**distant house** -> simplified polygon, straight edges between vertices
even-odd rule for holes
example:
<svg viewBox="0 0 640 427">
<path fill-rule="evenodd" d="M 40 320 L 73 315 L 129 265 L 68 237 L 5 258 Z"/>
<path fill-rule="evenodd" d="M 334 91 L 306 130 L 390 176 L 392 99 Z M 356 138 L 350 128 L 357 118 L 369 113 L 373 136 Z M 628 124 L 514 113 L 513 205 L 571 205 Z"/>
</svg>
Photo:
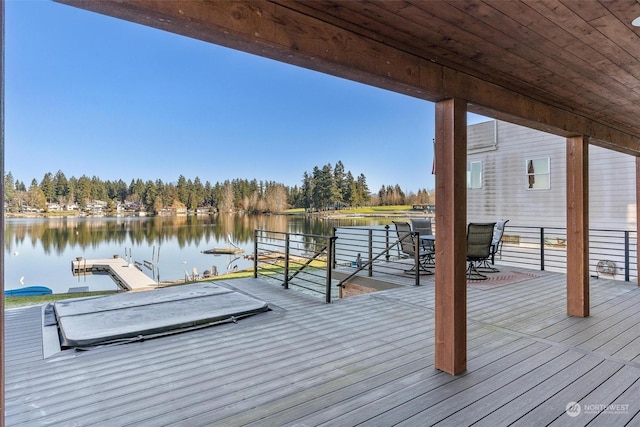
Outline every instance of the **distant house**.
<svg viewBox="0 0 640 427">
<path fill-rule="evenodd" d="M 87 214 L 93 216 L 104 216 L 108 205 L 106 201 L 98 200 L 91 200 L 84 205 L 83 211 Z"/>
<path fill-rule="evenodd" d="M 426 213 L 430 213 L 431 214 L 435 212 L 435 205 L 431 204 L 416 204 L 412 205 L 412 210 L 418 210 L 422 211 Z"/>
<path fill-rule="evenodd" d="M 490 121 L 468 126 L 467 187 L 468 221 L 494 221 L 502 218 L 511 220 L 511 224 L 523 226 L 550 227 L 566 227 L 566 139 L 561 137 L 500 121 Z M 589 145 L 589 179 L 590 229 L 636 230 L 635 157 Z"/>
</svg>

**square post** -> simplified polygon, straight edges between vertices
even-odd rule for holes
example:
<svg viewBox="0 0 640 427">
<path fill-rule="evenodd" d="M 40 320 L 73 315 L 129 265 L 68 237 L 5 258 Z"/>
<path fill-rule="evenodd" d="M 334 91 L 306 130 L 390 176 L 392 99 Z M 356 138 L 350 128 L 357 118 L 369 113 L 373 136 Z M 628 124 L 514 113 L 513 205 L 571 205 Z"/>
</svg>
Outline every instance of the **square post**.
<svg viewBox="0 0 640 427">
<path fill-rule="evenodd" d="M 566 163 L 567 237 L 567 312 L 569 316 L 588 317 L 590 308 L 589 293 L 589 222 L 588 149 L 588 137 L 584 136 L 567 137 Z"/>
<path fill-rule="evenodd" d="M 455 375 L 466 371 L 467 322 L 466 305 L 466 227 L 467 203 L 466 172 L 467 143 L 466 122 L 466 103 L 458 99 L 449 99 L 436 103 L 436 135 L 435 148 L 436 216 L 437 232 L 435 282 L 435 368 Z"/>
</svg>

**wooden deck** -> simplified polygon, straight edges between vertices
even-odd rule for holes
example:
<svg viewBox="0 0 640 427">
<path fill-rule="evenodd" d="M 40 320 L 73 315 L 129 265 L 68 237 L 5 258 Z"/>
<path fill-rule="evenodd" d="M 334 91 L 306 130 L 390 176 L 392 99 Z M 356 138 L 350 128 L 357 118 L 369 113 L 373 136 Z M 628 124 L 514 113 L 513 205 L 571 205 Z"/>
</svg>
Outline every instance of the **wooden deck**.
<svg viewBox="0 0 640 427">
<path fill-rule="evenodd" d="M 468 371 L 456 377 L 434 369 L 434 285 L 408 286 L 345 299 L 327 305 L 316 299 L 254 279 L 230 280 L 227 284 L 271 303 L 273 311 L 230 324 L 132 344 L 100 348 L 85 352 L 66 351 L 42 359 L 40 307 L 6 311 L 7 369 L 7 425 L 98 425 L 277 426 L 294 425 L 365 426 L 482 425 L 493 426 L 510 425 L 636 425 L 640 424 L 640 292 L 636 284 L 600 279 L 591 279 L 591 317 L 585 319 L 566 316 L 565 275 L 538 271 L 541 276 L 501 286 L 468 285 Z M 570 402 L 580 402 L 580 413 L 571 418 L 565 410 Z"/>
</svg>

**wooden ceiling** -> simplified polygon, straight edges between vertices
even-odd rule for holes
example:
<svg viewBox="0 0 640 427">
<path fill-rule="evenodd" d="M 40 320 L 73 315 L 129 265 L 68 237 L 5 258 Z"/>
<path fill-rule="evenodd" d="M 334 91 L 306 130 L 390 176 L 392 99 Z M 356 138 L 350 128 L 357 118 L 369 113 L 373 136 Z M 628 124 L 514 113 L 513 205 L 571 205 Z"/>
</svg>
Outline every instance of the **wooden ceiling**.
<svg viewBox="0 0 640 427">
<path fill-rule="evenodd" d="M 365 83 L 436 102 L 453 96 L 467 101 L 471 111 L 565 136 L 588 135 L 592 143 L 640 156 L 640 29 L 630 23 L 640 15 L 640 3 L 635 0 L 519 0 L 453 1 L 421 0 L 403 1 L 243 0 L 237 1 L 57 0 L 71 5 Z"/>
</svg>

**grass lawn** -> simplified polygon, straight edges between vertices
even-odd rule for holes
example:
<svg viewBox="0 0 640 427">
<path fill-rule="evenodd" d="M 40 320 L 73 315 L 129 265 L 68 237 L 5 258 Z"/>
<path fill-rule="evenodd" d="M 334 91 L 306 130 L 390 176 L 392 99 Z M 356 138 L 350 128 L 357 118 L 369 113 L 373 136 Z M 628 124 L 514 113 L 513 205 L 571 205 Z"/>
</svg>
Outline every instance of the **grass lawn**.
<svg viewBox="0 0 640 427">
<path fill-rule="evenodd" d="M 46 304 L 65 299 L 89 297 L 115 294 L 119 291 L 94 291 L 96 292 L 74 293 L 50 294 L 46 295 L 24 296 L 5 296 L 5 308 L 12 308 Z M 253 270 L 244 270 L 213 277 L 206 280 L 201 280 L 197 283 L 224 280 L 229 280 L 241 278 L 253 277 Z M 196 283 L 194 282 L 188 282 L 171 285 L 173 286 L 178 286 L 186 284 Z"/>
<path fill-rule="evenodd" d="M 60 300 L 93 296 L 97 296 L 113 294 L 117 293 L 117 291 L 97 291 L 95 292 L 75 293 L 53 294 L 29 296 L 5 296 L 5 308 L 24 307 L 22 306 L 41 305 Z"/>
</svg>

